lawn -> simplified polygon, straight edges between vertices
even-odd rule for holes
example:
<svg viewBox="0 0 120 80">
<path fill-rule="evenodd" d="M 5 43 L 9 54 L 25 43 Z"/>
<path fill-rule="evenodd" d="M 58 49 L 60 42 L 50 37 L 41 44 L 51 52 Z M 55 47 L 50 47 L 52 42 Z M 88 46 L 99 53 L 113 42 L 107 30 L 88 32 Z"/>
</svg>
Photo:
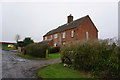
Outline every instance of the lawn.
<svg viewBox="0 0 120 80">
<path fill-rule="evenodd" d="M 57 53 L 49 54 L 49 58 L 52 59 L 56 58 L 60 58 L 60 53 L 59 52 Z"/>
<path fill-rule="evenodd" d="M 2 44 L 2 49 L 5 50 L 9 50 L 12 49 L 7 47 L 9 46 L 3 46 Z"/>
<path fill-rule="evenodd" d="M 19 56 L 27 59 L 34 59 L 41 60 L 42 59 L 43 60 L 47 58 L 39 58 L 28 55 L 23 55 L 22 52 L 17 52 L 20 54 L 16 54 Z M 49 54 L 48 57 L 49 55 L 48 59 L 60 58 L 60 54 L 58 53 L 53 53 L 55 54 Z"/>
<path fill-rule="evenodd" d="M 47 58 L 39 58 L 28 55 L 23 55 L 22 52 L 19 52 L 19 54 L 17 54 L 18 56 L 28 59 L 32 59 L 39 60 L 43 60 Z"/>
<path fill-rule="evenodd" d="M 89 75 L 81 74 L 81 73 L 70 68 L 64 67 L 62 63 L 56 63 L 58 64 L 54 64 L 44 68 L 39 71 L 37 75 L 39 76 L 37 77 L 46 78 L 93 78 Z"/>
<path fill-rule="evenodd" d="M 2 44 L 2 49 L 5 50 L 16 50 L 16 48 L 15 47 L 11 47 L 11 48 L 7 46 L 3 45 Z"/>
</svg>

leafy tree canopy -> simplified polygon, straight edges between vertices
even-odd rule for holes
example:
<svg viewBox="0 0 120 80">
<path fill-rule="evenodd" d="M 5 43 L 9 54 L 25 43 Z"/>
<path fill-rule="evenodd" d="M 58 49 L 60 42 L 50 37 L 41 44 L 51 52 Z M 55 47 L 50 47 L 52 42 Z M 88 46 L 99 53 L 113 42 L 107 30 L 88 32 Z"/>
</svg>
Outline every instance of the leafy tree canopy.
<svg viewBox="0 0 120 80">
<path fill-rule="evenodd" d="M 30 44 L 35 42 L 30 38 L 32 37 L 27 37 L 22 41 L 24 42 L 24 46 L 28 46 L 26 45 Z"/>
</svg>

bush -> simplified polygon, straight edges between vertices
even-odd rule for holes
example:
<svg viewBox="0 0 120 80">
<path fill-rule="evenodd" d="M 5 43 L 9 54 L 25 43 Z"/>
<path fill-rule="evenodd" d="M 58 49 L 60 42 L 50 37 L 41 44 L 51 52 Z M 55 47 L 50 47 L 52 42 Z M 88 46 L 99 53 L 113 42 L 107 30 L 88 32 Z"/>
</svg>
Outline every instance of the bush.
<svg viewBox="0 0 120 80">
<path fill-rule="evenodd" d="M 26 54 L 32 56 L 41 58 L 45 58 L 46 56 L 46 49 L 50 50 L 49 49 L 49 44 L 45 43 L 31 43 L 33 44 L 29 44 L 29 45 L 25 47 Z"/>
<path fill-rule="evenodd" d="M 60 48 L 58 47 L 51 47 L 50 49 L 50 53 L 56 53 L 60 51 Z"/>
<path fill-rule="evenodd" d="M 61 51 L 61 58 L 62 62 L 73 66 L 74 68 L 79 70 L 90 71 L 93 75 L 97 75 L 101 77 L 116 77 L 120 76 L 120 73 L 119 68 L 120 64 L 119 57 L 118 57 L 120 54 L 118 50 L 119 48 L 113 41 L 113 43 L 108 40 L 102 40 L 98 41 L 92 40 L 85 40 L 83 41 L 79 41 L 74 43 L 70 45 L 68 44 L 64 46 L 62 46 Z"/>
</svg>

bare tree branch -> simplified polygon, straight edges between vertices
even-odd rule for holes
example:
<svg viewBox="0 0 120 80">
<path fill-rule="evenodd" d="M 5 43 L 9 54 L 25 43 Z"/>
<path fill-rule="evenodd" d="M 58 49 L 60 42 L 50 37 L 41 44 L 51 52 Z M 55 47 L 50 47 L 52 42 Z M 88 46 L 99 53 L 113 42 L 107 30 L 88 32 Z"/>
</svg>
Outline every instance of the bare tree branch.
<svg viewBox="0 0 120 80">
<path fill-rule="evenodd" d="M 20 38 L 20 35 L 18 33 L 15 38 L 15 39 L 17 43 Z"/>
</svg>

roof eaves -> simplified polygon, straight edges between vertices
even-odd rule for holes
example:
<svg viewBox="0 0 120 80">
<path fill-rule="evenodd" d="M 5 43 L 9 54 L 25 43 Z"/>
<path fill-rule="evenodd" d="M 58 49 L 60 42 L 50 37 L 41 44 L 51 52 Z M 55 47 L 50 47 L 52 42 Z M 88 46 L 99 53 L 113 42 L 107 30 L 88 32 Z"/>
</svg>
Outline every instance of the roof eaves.
<svg viewBox="0 0 120 80">
<path fill-rule="evenodd" d="M 47 33 L 43 37 L 47 36 L 47 35 L 51 35 L 52 34 L 58 33 L 63 31 L 66 31 L 66 30 L 73 29 L 73 28 L 78 27 L 79 24 L 81 24 L 85 18 L 90 15 L 86 15 L 86 16 L 80 18 L 69 23 L 64 24 L 58 27 L 58 28 L 52 30 Z M 69 25 L 73 25 L 73 26 L 71 26 L 70 28 L 67 28 L 67 29 L 63 29 L 66 28 L 67 26 L 69 26 Z M 74 24 L 78 23 L 76 27 Z M 55 30 L 55 32 L 51 32 Z M 79 22 L 79 20 L 81 21 Z M 59 28 L 60 30 L 58 30 Z M 62 28 L 60 29 L 60 28 Z M 65 26 L 66 26 L 66 27 Z M 62 29 L 62 30 L 61 30 Z"/>
</svg>

